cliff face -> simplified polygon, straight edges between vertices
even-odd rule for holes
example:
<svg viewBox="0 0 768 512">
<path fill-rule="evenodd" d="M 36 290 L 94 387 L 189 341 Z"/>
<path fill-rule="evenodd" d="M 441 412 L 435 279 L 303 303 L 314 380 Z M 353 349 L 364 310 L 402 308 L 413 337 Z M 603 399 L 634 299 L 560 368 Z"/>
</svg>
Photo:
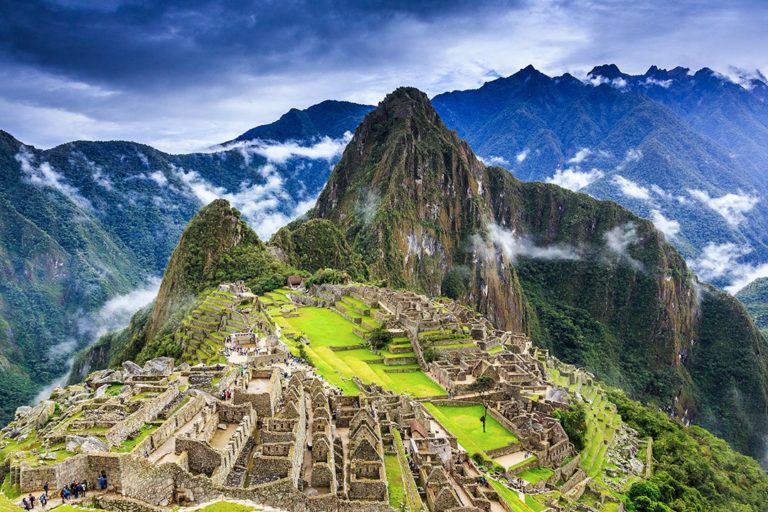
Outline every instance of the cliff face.
<svg viewBox="0 0 768 512">
<path fill-rule="evenodd" d="M 519 284 L 515 272 L 503 272 L 504 264 L 476 257 L 474 241 L 491 218 L 492 212 L 487 197 L 487 177 L 484 166 L 464 142 L 446 128 L 424 94 L 416 89 L 402 88 L 393 93 L 375 110 L 367 116 L 356 132 L 318 200 L 315 215 L 335 222 L 345 230 L 354 248 L 358 250 L 370 267 L 372 276 L 385 280 L 388 285 L 415 288 L 432 295 L 440 295 L 447 275 L 455 270 L 465 282 L 460 294 L 487 314 L 498 325 L 522 330 L 525 326 L 525 304 L 519 292 Z"/>
<path fill-rule="evenodd" d="M 360 125 L 319 198 L 313 215 L 336 222 L 369 266 L 371 277 L 384 280 L 388 285 L 410 287 L 431 295 L 444 294 L 464 300 L 488 316 L 497 327 L 525 332 L 565 360 L 589 367 L 601 377 L 686 418 L 700 417 L 703 424 L 731 439 L 740 450 L 757 453 L 764 426 L 768 396 L 768 373 L 765 366 L 765 342 L 732 297 L 715 297 L 712 290 L 699 287 L 682 258 L 653 225 L 612 202 L 600 201 L 552 185 L 520 182 L 504 169 L 486 167 L 457 135 L 446 128 L 422 92 L 403 87 L 389 95 Z M 733 324 L 746 346 L 737 353 L 725 349 L 722 331 L 715 333 L 709 322 L 719 315 Z M 722 394 L 713 389 L 727 381 L 740 405 L 723 418 Z M 732 377 L 727 368 L 732 364 L 745 365 L 755 377 L 748 380 Z M 714 357 L 721 362 L 715 369 L 702 363 Z"/>
</svg>

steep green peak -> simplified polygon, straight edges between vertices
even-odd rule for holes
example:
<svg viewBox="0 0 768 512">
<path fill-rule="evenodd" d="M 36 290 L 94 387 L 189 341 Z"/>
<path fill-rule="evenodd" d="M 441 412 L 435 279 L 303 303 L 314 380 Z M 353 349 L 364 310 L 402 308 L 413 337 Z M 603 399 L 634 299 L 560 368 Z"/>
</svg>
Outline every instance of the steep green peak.
<svg viewBox="0 0 768 512">
<path fill-rule="evenodd" d="M 233 252 L 238 247 L 251 247 L 258 252 L 264 252 L 264 246 L 256 234 L 240 217 L 239 211 L 231 207 L 226 200 L 217 199 L 200 210 L 190 221 L 184 231 L 178 244 L 171 257 L 163 278 L 149 326 L 149 338 L 160 328 L 178 306 L 188 300 L 207 287 L 215 285 L 232 260 Z"/>
<path fill-rule="evenodd" d="M 378 121 L 383 117 L 389 120 L 393 120 L 412 119 L 421 116 L 425 116 L 428 120 L 442 124 L 427 95 L 423 92 L 413 87 L 400 87 L 387 95 L 379 104 L 377 108 L 365 119 Z"/>
</svg>

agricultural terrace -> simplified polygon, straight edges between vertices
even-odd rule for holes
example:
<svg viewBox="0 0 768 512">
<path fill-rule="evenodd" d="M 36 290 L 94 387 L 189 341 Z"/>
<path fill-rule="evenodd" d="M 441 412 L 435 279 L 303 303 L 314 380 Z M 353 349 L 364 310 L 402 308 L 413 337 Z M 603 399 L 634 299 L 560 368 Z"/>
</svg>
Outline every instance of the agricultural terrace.
<svg viewBox="0 0 768 512">
<path fill-rule="evenodd" d="M 622 482 L 617 478 L 607 477 L 605 469 L 618 469 L 606 461 L 606 454 L 614 441 L 614 437 L 621 424 L 621 417 L 616 411 L 614 406 L 607 398 L 602 388 L 598 385 L 591 385 L 582 383 L 570 384 L 567 378 L 556 369 L 549 367 L 548 372 L 551 380 L 557 385 L 567 389 L 574 396 L 578 393 L 585 398 L 587 432 L 585 436 L 585 446 L 581 453 L 581 466 L 588 475 L 593 478 L 593 488 L 603 494 L 610 495 L 617 499 L 622 496 L 614 490 L 618 484 L 626 489 L 639 478 L 631 477 Z M 615 510 L 616 504 L 611 502 L 606 502 L 598 508 L 603 512 Z M 583 499 L 588 500 L 590 493 L 586 493 Z M 608 485 L 607 480 L 613 480 L 612 485 Z"/>
<path fill-rule="evenodd" d="M 281 339 L 294 354 L 298 354 L 302 336 L 310 342 L 303 348 L 319 374 L 346 394 L 358 394 L 359 390 L 352 380 L 354 376 L 366 383 L 373 383 L 393 392 L 418 397 L 440 396 L 446 393 L 444 389 L 421 370 L 416 362 L 409 340 L 396 339 L 387 350 L 372 352 L 361 335 L 380 325 L 368 314 L 369 308 L 349 296 L 336 305 L 337 310 L 315 307 L 296 307 L 282 294 L 268 293 L 268 313 L 281 329 Z M 342 316 L 342 311 L 348 318 L 359 318 L 359 325 Z"/>
<path fill-rule="evenodd" d="M 424 403 L 426 408 L 451 434 L 455 436 L 463 448 L 470 454 L 483 453 L 513 444 L 519 444 L 519 440 L 508 430 L 492 417 L 488 416 L 486 422 L 486 429 L 484 433 L 481 420 L 484 410 L 483 406 L 479 405 L 459 406 L 443 406 L 430 403 Z"/>
</svg>

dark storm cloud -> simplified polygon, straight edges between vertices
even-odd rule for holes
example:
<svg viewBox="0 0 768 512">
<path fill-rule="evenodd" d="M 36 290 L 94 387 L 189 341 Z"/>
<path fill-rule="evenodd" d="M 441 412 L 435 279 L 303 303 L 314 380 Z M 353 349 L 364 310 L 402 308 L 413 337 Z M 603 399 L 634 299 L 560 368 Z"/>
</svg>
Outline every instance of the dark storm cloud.
<svg viewBox="0 0 768 512">
<path fill-rule="evenodd" d="M 181 0 L 162 2 L 48 2 L 32 1 L 4 3 L 0 14 L 4 21 L 0 29 L 0 54 L 4 60 L 35 66 L 76 79 L 107 84 L 128 84 L 132 87 L 164 87 L 176 77 L 183 88 L 188 81 L 224 72 L 271 74 L 287 68 L 307 67 L 333 69 L 339 65 L 368 65 L 385 56 L 393 41 L 383 41 L 377 36 L 390 24 L 408 20 L 415 23 L 438 24 L 443 19 L 459 16 L 479 16 L 490 7 L 481 2 L 451 1 L 392 2 L 268 1 L 237 2 L 206 0 Z M 493 2 L 493 9 L 504 8 L 504 3 Z"/>
<path fill-rule="evenodd" d="M 649 65 L 703 67 L 726 71 L 729 65 L 768 70 L 765 28 L 768 24 L 768 2 L 622 1 L 523 0 L 506 2 L 456 1 L 276 1 L 184 0 L 160 1 L 106 0 L 0 0 L 0 127 L 28 142 L 46 146 L 76 138 L 120 138 L 138 140 L 170 150 L 187 150 L 226 140 L 257 124 L 269 122 L 291 107 L 302 108 L 328 98 L 374 103 L 398 85 L 414 85 L 432 93 L 478 86 L 484 81 L 513 73 L 530 63 L 550 74 L 568 71 L 583 74 L 594 65 L 613 61 L 629 72 L 643 72 Z"/>
</svg>

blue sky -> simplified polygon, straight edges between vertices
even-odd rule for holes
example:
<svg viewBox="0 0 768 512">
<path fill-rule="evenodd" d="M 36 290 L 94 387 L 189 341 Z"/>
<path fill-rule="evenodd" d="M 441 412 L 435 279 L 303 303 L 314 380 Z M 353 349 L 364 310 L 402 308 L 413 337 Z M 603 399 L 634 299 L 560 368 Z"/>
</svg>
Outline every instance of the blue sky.
<svg viewBox="0 0 768 512">
<path fill-rule="evenodd" d="M 581 77 L 594 65 L 611 62 L 630 73 L 643 73 L 652 63 L 661 67 L 710 67 L 726 74 L 731 66 L 768 72 L 768 2 L 638 1 L 394 1 L 389 2 L 172 0 L 164 1 L 108 0 L 0 1 L 0 127 L 28 143 L 45 147 L 75 139 L 124 139 L 141 141 L 169 151 L 184 152 L 228 140 L 253 126 L 272 121 L 291 107 L 303 108 L 327 98 L 375 103 L 398 85 L 412 85 L 433 94 L 448 90 L 473 88 L 497 76 L 508 76 L 529 63 L 549 74 L 572 73 Z"/>
</svg>

